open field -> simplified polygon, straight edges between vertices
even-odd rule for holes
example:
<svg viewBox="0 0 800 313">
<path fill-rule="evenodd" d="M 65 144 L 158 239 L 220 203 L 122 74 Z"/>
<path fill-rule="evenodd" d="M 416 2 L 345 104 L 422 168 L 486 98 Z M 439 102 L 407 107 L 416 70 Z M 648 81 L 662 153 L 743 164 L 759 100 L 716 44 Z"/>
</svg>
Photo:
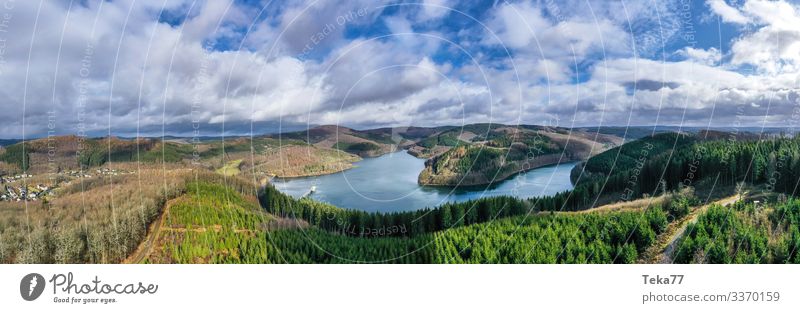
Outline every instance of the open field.
<svg viewBox="0 0 800 313">
<path fill-rule="evenodd" d="M 240 169 L 243 160 L 241 159 L 237 159 L 239 160 L 234 160 L 227 163 L 221 168 L 216 171 L 219 174 L 226 176 L 232 176 L 237 175 L 241 172 Z"/>
</svg>

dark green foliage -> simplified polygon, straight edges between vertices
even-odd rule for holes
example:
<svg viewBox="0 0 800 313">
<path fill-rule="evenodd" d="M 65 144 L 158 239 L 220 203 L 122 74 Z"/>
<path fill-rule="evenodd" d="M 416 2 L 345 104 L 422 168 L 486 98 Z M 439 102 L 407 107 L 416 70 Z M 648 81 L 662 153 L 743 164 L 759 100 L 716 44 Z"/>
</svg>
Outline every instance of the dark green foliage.
<svg viewBox="0 0 800 313">
<path fill-rule="evenodd" d="M 84 151 L 79 151 L 78 159 L 80 164 L 87 167 L 98 166 L 104 164 L 108 159 L 108 151 L 101 148 L 99 144 L 90 141 L 85 143 L 85 147 L 86 147 Z"/>
<path fill-rule="evenodd" d="M 235 183 L 228 186 L 224 184 L 199 180 L 188 183 L 186 187 L 186 193 L 189 197 L 188 201 L 179 201 L 170 207 L 170 213 L 165 222 L 172 227 L 182 227 L 186 228 L 200 226 L 206 227 L 212 225 L 218 225 L 225 229 L 243 229 L 256 230 L 268 219 L 264 214 L 258 214 L 260 210 L 257 202 L 246 200 L 241 193 L 235 191 Z"/>
<path fill-rule="evenodd" d="M 466 148 L 466 151 L 464 155 L 458 159 L 456 169 L 458 173 L 466 173 L 470 171 L 482 172 L 488 169 L 494 168 L 496 164 L 500 163 L 500 159 L 506 154 L 506 151 L 497 149 L 472 146 Z M 435 173 L 440 171 L 443 169 L 434 169 Z M 434 166 L 441 166 L 445 164 L 438 163 Z"/>
<path fill-rule="evenodd" d="M 588 160 L 583 177 L 576 183 L 575 192 L 595 196 L 599 194 L 619 193 L 621 198 L 628 199 L 639 197 L 644 194 L 656 194 L 664 190 L 675 190 L 683 186 L 692 186 L 703 180 L 716 180 L 717 186 L 732 186 L 737 183 L 764 184 L 769 191 L 783 192 L 791 194 L 795 191 L 796 178 L 800 176 L 800 138 L 775 138 L 761 141 L 751 140 L 732 141 L 728 140 L 701 141 L 673 133 L 663 134 L 626 144 L 620 147 L 628 156 L 621 156 L 614 166 L 614 148 Z M 676 142 L 673 150 L 671 141 Z M 613 171 L 603 172 L 611 169 L 613 164 Z M 599 174 L 591 170 L 600 170 Z M 595 186 L 603 186 L 601 190 Z"/>
<path fill-rule="evenodd" d="M 475 185 L 488 184 L 494 181 L 505 179 L 516 173 L 532 168 L 557 162 L 560 155 L 565 160 L 570 160 L 573 156 L 574 149 L 567 148 L 564 143 L 559 143 L 542 133 L 519 128 L 509 128 L 501 130 L 493 130 L 481 135 L 476 135 L 470 140 L 475 143 L 453 142 L 445 145 L 456 145 L 456 147 L 434 157 L 426 162 L 426 168 L 420 176 L 421 184 L 438 185 L 451 185 L 460 184 Z M 437 144 L 441 146 L 445 138 L 457 138 L 457 134 L 454 129 L 435 138 L 429 138 L 418 144 L 428 148 Z M 537 161 L 536 157 L 546 157 Z"/>
<path fill-rule="evenodd" d="M 438 144 L 438 137 L 434 136 L 432 137 L 428 137 L 417 143 L 420 146 L 430 149 L 434 147 Z"/>
<path fill-rule="evenodd" d="M 564 148 L 554 142 L 547 136 L 538 133 L 520 132 L 511 134 L 507 134 L 503 132 L 490 132 L 485 138 L 488 146 L 502 148 L 510 148 L 517 147 L 521 144 L 522 153 L 516 156 L 512 155 L 508 156 L 510 160 L 521 160 L 526 158 L 529 151 L 533 156 L 537 156 L 545 154 L 561 153 Z"/>
<path fill-rule="evenodd" d="M 441 146 L 448 146 L 452 147 L 461 145 L 466 144 L 457 138 L 459 132 L 453 131 L 449 131 L 435 136 L 428 137 L 417 143 L 418 145 L 429 149 L 434 147 L 438 145 Z"/>
<path fill-rule="evenodd" d="M 27 151 L 23 150 L 23 143 L 17 143 L 6 148 L 4 152 L 0 156 L 0 161 L 8 163 L 17 165 L 22 171 L 27 171 L 30 166 L 30 157 Z"/>
<path fill-rule="evenodd" d="M 687 227 L 687 232 L 678 243 L 678 248 L 674 257 L 676 262 L 683 263 L 800 263 L 798 255 L 800 248 L 800 200 L 794 199 L 786 202 L 773 205 L 763 206 L 738 202 L 728 207 L 714 205 L 698 218 L 697 222 Z"/>
<path fill-rule="evenodd" d="M 649 159 L 654 156 L 660 155 L 673 149 L 677 149 L 695 142 L 694 137 L 685 134 L 673 133 L 664 133 L 640 139 L 606 151 L 589 159 L 586 163 L 586 171 L 594 173 L 601 173 L 607 175 L 614 169 L 616 171 L 632 169 L 636 167 L 640 163 Z"/>
<path fill-rule="evenodd" d="M 473 124 L 463 125 L 462 127 L 458 127 L 450 130 L 456 132 L 468 131 L 478 135 L 485 134 L 498 128 L 507 126 L 500 124 L 482 123 Z"/>
<path fill-rule="evenodd" d="M 357 224 L 382 223 L 374 221 L 377 215 L 347 214 L 345 210 L 307 200 L 291 202 L 272 193 L 271 201 L 289 206 L 316 206 L 315 215 L 306 216 L 311 224 L 320 226 L 301 229 L 265 230 L 256 226 L 256 232 L 237 231 L 224 225 L 226 216 L 230 220 L 239 220 L 238 225 L 251 225 L 264 217 L 244 209 L 248 204 L 233 196 L 230 208 L 214 213 L 226 205 L 224 201 L 214 205 L 205 205 L 201 208 L 173 211 L 173 215 L 189 214 L 194 217 L 184 223 L 198 225 L 199 216 L 223 225 L 220 231 L 183 231 L 179 240 L 170 243 L 162 250 L 170 252 L 170 261 L 181 263 L 199 262 L 222 263 L 346 263 L 369 262 L 394 263 L 634 263 L 642 251 L 655 240 L 655 236 L 665 229 L 667 221 L 666 213 L 657 207 L 641 212 L 628 212 L 573 214 L 545 214 L 493 219 L 485 224 L 478 222 L 496 212 L 493 207 L 503 207 L 501 203 L 484 201 L 472 203 L 474 214 L 460 212 L 465 207 L 449 204 L 437 211 L 425 211 L 431 218 L 418 215 L 416 221 L 411 220 L 408 229 L 418 232 L 407 237 L 395 237 L 385 233 L 360 237 L 346 236 L 346 225 L 337 222 Z M 217 199 L 230 196 L 224 187 L 202 183 L 189 187 L 190 193 L 196 188 L 200 188 L 192 201 L 209 204 L 205 198 Z M 391 215 L 397 223 L 411 216 Z M 432 232 L 419 232 L 427 227 L 444 229 Z M 324 229 L 334 223 L 339 230 Z M 175 216 L 173 220 L 186 220 L 180 216 Z M 327 213 L 333 214 L 329 221 Z M 199 213 L 203 210 L 212 212 Z"/>
<path fill-rule="evenodd" d="M 82 166 L 91 167 L 100 166 L 108 162 L 146 162 L 151 163 L 160 162 L 175 163 L 192 156 L 192 146 L 190 145 L 167 142 L 157 144 L 151 141 L 139 144 L 135 142 L 123 145 L 115 144 L 109 145 L 105 139 L 87 140 L 84 144 L 84 148 L 79 154 L 78 160 Z"/>
<path fill-rule="evenodd" d="M 392 139 L 391 133 L 391 129 L 378 129 L 374 130 L 359 132 L 357 131 L 353 133 L 354 136 L 373 141 L 378 143 L 387 144 L 396 144 L 395 140 Z"/>
<path fill-rule="evenodd" d="M 497 220 L 491 223 L 454 228 L 432 234 L 408 238 L 342 238 L 323 232 L 313 232 L 285 231 L 275 234 L 272 241 L 279 251 L 304 251 L 299 259 L 288 259 L 284 262 L 343 263 L 348 262 L 437 263 L 634 263 L 639 252 L 644 250 L 647 240 L 639 240 L 639 235 L 629 238 L 636 228 L 640 228 L 651 234 L 649 219 L 643 219 L 641 213 L 615 213 L 607 215 L 597 214 L 573 215 L 545 215 L 526 218 L 509 218 Z M 318 244 L 318 248 L 308 247 L 311 242 Z"/>
<path fill-rule="evenodd" d="M 448 135 L 438 136 L 438 145 L 452 147 L 464 144 L 464 142 L 463 142 L 456 137 Z"/>
<path fill-rule="evenodd" d="M 674 220 L 687 215 L 693 207 L 699 206 L 702 202 L 695 196 L 694 196 L 692 188 L 687 187 L 678 194 L 672 194 L 666 198 L 662 206 L 668 215 Z"/>
<path fill-rule="evenodd" d="M 187 145 L 172 143 L 164 143 L 163 145 L 159 145 L 155 148 L 144 152 L 140 151 L 138 159 L 134 152 L 130 157 L 131 157 L 130 161 L 151 162 L 165 162 L 170 163 L 179 162 L 185 158 L 191 158 L 193 151 L 192 145 Z"/>
<path fill-rule="evenodd" d="M 373 143 L 369 142 L 349 143 L 339 142 L 334 145 L 334 149 L 338 149 L 349 153 L 356 154 L 366 153 L 370 151 L 380 150 L 380 146 Z"/>
</svg>

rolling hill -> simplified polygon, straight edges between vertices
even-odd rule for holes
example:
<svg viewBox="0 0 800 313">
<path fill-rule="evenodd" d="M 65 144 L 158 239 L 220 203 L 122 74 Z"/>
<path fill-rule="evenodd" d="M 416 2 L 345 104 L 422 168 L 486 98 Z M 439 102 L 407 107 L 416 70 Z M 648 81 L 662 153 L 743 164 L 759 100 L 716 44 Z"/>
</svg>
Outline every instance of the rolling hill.
<svg viewBox="0 0 800 313">
<path fill-rule="evenodd" d="M 21 218 L 25 209 L 20 202 L 0 202 L 1 261 L 6 262 L 37 263 L 93 263 L 140 262 L 165 263 L 352 263 L 356 262 L 425 263 L 638 263 L 651 253 L 672 253 L 676 262 L 766 263 L 797 262 L 799 203 L 791 198 L 800 168 L 799 139 L 779 138 L 730 141 L 725 134 L 714 134 L 706 140 L 685 134 L 663 134 L 629 143 L 589 159 L 587 168 L 596 170 L 596 176 L 579 180 L 573 191 L 529 199 L 504 196 L 443 204 L 434 208 L 399 212 L 370 212 L 337 207 L 306 198 L 295 199 L 281 193 L 268 184 L 261 188 L 251 179 L 231 174 L 228 168 L 217 173 L 203 169 L 190 169 L 178 163 L 143 163 L 141 168 L 118 175 L 87 178 L 69 178 L 59 184 L 53 197 L 29 206 L 30 222 Z M 693 189 L 681 184 L 690 173 L 698 180 L 712 180 L 728 190 L 743 183 L 753 190 L 769 190 L 769 197 L 759 198 L 764 206 L 739 201 L 726 208 L 713 205 L 705 209 Z M 490 149 L 516 149 L 511 145 L 535 145 L 543 151 L 560 147 L 556 136 L 536 142 L 523 139 L 503 147 L 508 135 L 521 131 L 497 128 L 491 132 L 503 132 L 487 139 L 460 137 L 467 144 L 456 145 L 451 151 L 465 150 L 479 142 Z M 632 196 L 642 199 L 591 209 L 593 197 L 618 194 L 633 176 L 639 185 Z M 229 141 L 230 155 L 247 154 L 246 148 L 269 153 L 274 139 L 245 139 Z M 206 151 L 211 162 L 223 161 L 212 142 Z M 660 248 L 673 237 L 680 247 L 670 252 Z M 129 150 L 130 143 L 112 143 L 112 147 Z M 653 153 L 641 161 L 640 149 L 650 149 Z M 664 188 L 654 187 L 661 171 Z M 616 168 L 606 163 L 621 154 Z M 697 161 L 703 169 L 694 172 L 690 165 Z M 442 129 L 426 137 L 448 135 Z M 297 140 L 294 147 L 314 147 Z M 233 163 L 244 168 L 245 161 Z M 711 236 L 725 240 L 709 241 Z"/>
<path fill-rule="evenodd" d="M 586 159 L 621 143 L 621 139 L 614 136 L 577 132 L 556 128 L 541 128 L 529 126 L 493 126 L 480 130 L 476 133 L 471 131 L 461 132 L 452 131 L 440 135 L 436 138 L 447 138 L 453 147 L 437 154 L 427 161 L 425 169 L 419 175 L 418 182 L 422 185 L 470 186 L 475 185 L 484 185 L 500 181 L 520 172 L 548 165 Z"/>
</svg>

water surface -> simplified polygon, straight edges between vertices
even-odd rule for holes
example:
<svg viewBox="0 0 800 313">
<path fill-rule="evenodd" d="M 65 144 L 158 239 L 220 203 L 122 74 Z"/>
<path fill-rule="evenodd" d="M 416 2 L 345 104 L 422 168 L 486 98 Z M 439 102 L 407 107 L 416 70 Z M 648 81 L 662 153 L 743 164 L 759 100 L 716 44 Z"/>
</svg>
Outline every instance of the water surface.
<svg viewBox="0 0 800 313">
<path fill-rule="evenodd" d="M 299 197 L 307 193 L 312 185 L 316 185 L 316 192 L 310 195 L 313 199 L 345 208 L 384 212 L 413 210 L 436 206 L 448 202 L 458 202 L 490 196 L 509 195 L 524 198 L 553 194 L 571 189 L 570 172 L 576 163 L 572 162 L 540 168 L 516 175 L 506 180 L 487 187 L 438 187 L 418 186 L 416 177 L 423 170 L 425 160 L 416 158 L 402 150 L 375 158 L 367 158 L 356 163 L 354 168 L 338 173 L 320 176 L 288 179 L 276 179 L 272 182 L 280 190 L 294 197 Z"/>
</svg>

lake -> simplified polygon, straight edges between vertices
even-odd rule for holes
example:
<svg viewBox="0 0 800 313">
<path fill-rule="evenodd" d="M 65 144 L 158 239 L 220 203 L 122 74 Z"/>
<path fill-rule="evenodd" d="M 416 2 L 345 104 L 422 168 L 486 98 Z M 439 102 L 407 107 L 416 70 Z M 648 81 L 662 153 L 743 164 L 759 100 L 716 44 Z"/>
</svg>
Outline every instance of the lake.
<svg viewBox="0 0 800 313">
<path fill-rule="evenodd" d="M 425 160 L 416 158 L 403 151 L 399 151 L 374 158 L 367 158 L 354 164 L 354 168 L 334 174 L 310 177 L 285 179 L 275 178 L 272 183 L 281 191 L 294 197 L 299 197 L 308 192 L 312 185 L 316 185 L 316 192 L 311 194 L 311 198 L 345 208 L 385 212 L 414 210 L 429 207 L 434 207 L 447 202 L 458 202 L 485 197 L 507 195 L 525 198 L 552 194 L 571 189 L 570 172 L 577 162 L 570 162 L 536 169 L 516 175 L 506 180 L 487 187 L 440 187 L 418 186 L 417 181 L 418 174 L 423 170 Z"/>
</svg>

